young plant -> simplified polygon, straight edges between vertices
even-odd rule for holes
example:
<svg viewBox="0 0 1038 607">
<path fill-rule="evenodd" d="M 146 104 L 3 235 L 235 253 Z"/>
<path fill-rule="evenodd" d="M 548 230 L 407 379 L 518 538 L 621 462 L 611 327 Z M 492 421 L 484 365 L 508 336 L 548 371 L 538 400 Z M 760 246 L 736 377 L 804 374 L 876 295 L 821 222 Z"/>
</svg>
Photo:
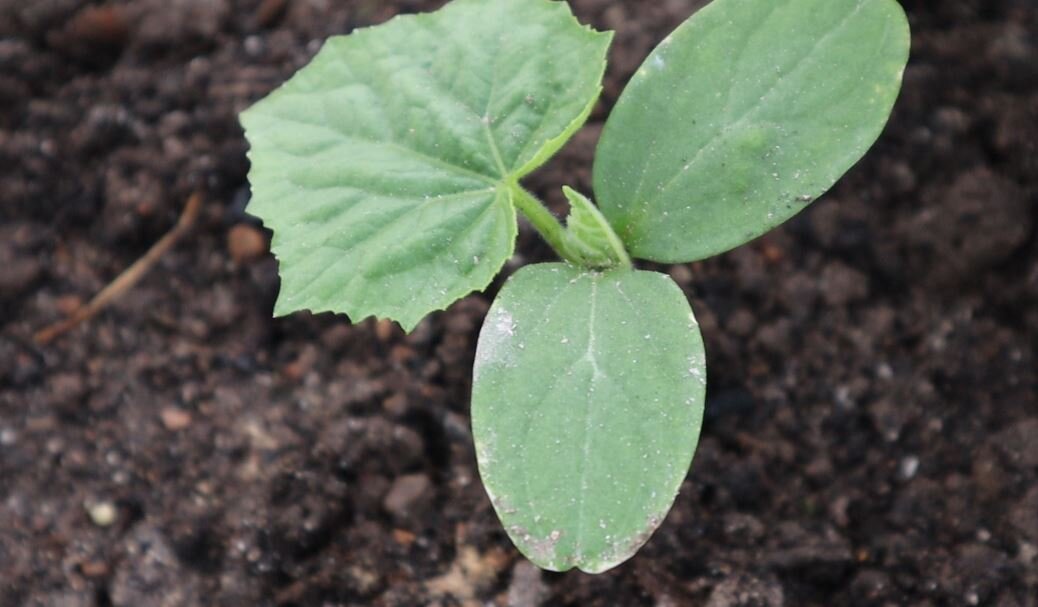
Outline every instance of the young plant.
<svg viewBox="0 0 1038 607">
<path fill-rule="evenodd" d="M 714 0 L 662 41 L 631 80 L 604 127 L 592 174 L 597 207 L 578 191 L 563 188 L 572 208 L 564 226 L 519 181 L 550 158 L 587 119 L 599 95 L 611 35 L 579 25 L 565 3 L 546 0 L 456 0 L 436 13 L 398 17 L 382 25 L 329 40 L 308 66 L 241 116 L 251 148 L 252 212 L 270 227 L 283 281 L 275 315 L 306 309 L 394 319 L 409 331 L 425 316 L 490 283 L 513 252 L 519 211 L 564 261 L 523 267 L 508 280 L 490 309 L 479 337 L 472 389 L 472 424 L 480 474 L 501 522 L 519 549 L 541 568 L 601 572 L 631 557 L 661 523 L 688 471 L 702 422 L 706 377 L 704 348 L 694 316 L 681 290 L 666 275 L 634 269 L 630 258 L 680 264 L 715 255 L 751 240 L 791 217 L 831 187 L 877 139 L 897 97 L 910 46 L 906 15 L 894 0 Z"/>
</svg>

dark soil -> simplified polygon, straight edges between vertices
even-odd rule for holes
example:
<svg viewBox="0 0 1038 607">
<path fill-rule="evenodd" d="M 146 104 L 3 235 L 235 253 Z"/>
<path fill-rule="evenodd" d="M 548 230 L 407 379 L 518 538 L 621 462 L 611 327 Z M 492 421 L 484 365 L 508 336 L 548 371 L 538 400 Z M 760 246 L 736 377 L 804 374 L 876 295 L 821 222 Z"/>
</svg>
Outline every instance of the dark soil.
<svg viewBox="0 0 1038 607">
<path fill-rule="evenodd" d="M 262 230 L 248 217 L 245 148 L 235 114 L 303 65 L 326 36 L 438 4 L 419 0 L 0 0 L 0 604 L 69 607 L 423 605 L 777 606 L 902 605 L 1038 606 L 1038 6 L 1031 0 L 906 1 L 915 33 L 914 54 L 892 123 L 872 153 L 826 197 L 781 230 L 718 259 L 668 270 L 693 299 L 707 343 L 711 370 L 708 419 L 695 463 L 669 518 L 637 558 L 604 575 L 540 574 L 511 548 L 478 481 L 467 417 L 472 349 L 489 297 L 476 295 L 427 320 L 410 337 L 388 324 L 303 315 L 270 320 L 278 279 Z M 618 31 L 605 96 L 590 125 L 530 186 L 562 208 L 561 183 L 588 188 L 591 153 L 602 121 L 626 80 L 653 45 L 702 3 L 697 0 L 573 0 L 581 20 Z M 208 200 L 198 228 L 159 263 L 137 288 L 91 322 L 44 348 L 30 336 L 88 300 L 172 226 L 187 197 L 198 189 Z M 549 250 L 526 230 L 515 263 L 550 258 Z"/>
</svg>

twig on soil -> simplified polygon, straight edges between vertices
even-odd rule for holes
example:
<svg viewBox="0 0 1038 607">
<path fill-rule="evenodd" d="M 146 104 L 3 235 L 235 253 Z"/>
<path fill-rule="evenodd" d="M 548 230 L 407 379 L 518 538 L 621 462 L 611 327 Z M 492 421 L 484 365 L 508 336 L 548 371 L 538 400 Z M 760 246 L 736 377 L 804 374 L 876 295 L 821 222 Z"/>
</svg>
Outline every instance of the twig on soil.
<svg viewBox="0 0 1038 607">
<path fill-rule="evenodd" d="M 66 319 L 41 330 L 34 335 L 34 340 L 41 345 L 45 345 L 94 316 L 133 287 L 162 256 L 175 245 L 180 238 L 192 227 L 197 218 L 202 202 L 202 194 L 194 193 L 188 200 L 176 225 L 158 241 L 139 259 L 104 288 L 86 305 L 81 307 Z"/>
</svg>

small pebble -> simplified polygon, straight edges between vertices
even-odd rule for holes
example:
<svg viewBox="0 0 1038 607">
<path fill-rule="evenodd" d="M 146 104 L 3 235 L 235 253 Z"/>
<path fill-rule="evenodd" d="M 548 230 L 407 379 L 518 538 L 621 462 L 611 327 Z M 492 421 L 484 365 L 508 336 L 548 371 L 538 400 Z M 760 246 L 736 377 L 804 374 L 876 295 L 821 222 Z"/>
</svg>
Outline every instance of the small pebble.
<svg viewBox="0 0 1038 607">
<path fill-rule="evenodd" d="M 107 563 L 97 560 L 89 560 L 84 562 L 80 565 L 80 569 L 85 576 L 91 578 L 100 578 L 108 575 L 109 569 Z"/>
<path fill-rule="evenodd" d="M 1021 542 L 1018 553 L 1019 560 L 1025 564 L 1029 565 L 1038 558 L 1038 547 L 1027 542 Z"/>
<path fill-rule="evenodd" d="M 170 406 L 163 408 L 160 412 L 160 417 L 165 428 L 171 431 L 177 431 L 185 429 L 191 425 L 192 421 L 192 417 L 190 413 L 179 408 Z"/>
<path fill-rule="evenodd" d="M 253 57 L 257 57 L 262 54 L 264 47 L 263 40 L 258 36 L 253 35 L 246 38 L 244 44 L 244 49 L 247 55 Z"/>
<path fill-rule="evenodd" d="M 901 477 L 906 480 L 912 479 L 917 473 L 919 468 L 920 462 L 919 458 L 915 456 L 908 456 L 901 460 L 900 469 Z"/>
<path fill-rule="evenodd" d="M 513 569 L 511 582 L 507 591 L 507 605 L 517 607 L 536 607 L 543 604 L 550 593 L 549 587 L 545 584 L 541 571 L 528 561 L 520 560 Z"/>
<path fill-rule="evenodd" d="M 408 410 L 408 400 L 406 395 L 397 391 L 385 399 L 382 404 L 385 411 L 393 417 L 398 418 L 404 416 Z"/>
<path fill-rule="evenodd" d="M 411 514 L 412 506 L 431 488 L 431 482 L 428 476 L 424 474 L 413 474 L 397 477 L 383 501 L 383 506 L 385 510 L 401 518 L 406 518 Z"/>
<path fill-rule="evenodd" d="M 393 529 L 392 535 L 395 541 L 402 546 L 409 547 L 416 541 L 416 535 L 409 531 L 402 529 Z"/>
<path fill-rule="evenodd" d="M 268 248 L 266 236 L 258 229 L 248 224 L 241 223 L 232 227 L 228 233 L 227 242 L 228 251 L 233 260 L 238 263 L 246 263 L 254 260 L 266 254 Z"/>
<path fill-rule="evenodd" d="M 397 332 L 393 322 L 386 319 L 380 319 L 375 325 L 375 333 L 378 340 L 384 343 L 389 341 Z"/>
<path fill-rule="evenodd" d="M 100 527 L 107 527 L 112 525 L 117 519 L 117 511 L 115 505 L 109 501 L 104 501 L 95 503 L 89 503 L 85 505 L 88 514 L 93 523 Z"/>
</svg>

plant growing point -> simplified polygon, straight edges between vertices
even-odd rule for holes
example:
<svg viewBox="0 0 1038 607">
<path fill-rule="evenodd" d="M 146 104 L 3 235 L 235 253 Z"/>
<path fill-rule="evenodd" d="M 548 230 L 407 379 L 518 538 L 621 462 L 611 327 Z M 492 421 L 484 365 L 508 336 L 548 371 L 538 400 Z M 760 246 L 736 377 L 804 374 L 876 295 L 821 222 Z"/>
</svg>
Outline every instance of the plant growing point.
<svg viewBox="0 0 1038 607">
<path fill-rule="evenodd" d="M 611 36 L 578 24 L 565 3 L 546 0 L 455 0 L 436 13 L 396 17 L 385 24 L 329 39 L 313 61 L 277 90 L 241 115 L 251 150 L 252 212 L 272 228 L 282 281 L 276 315 L 305 309 L 393 319 L 410 331 L 423 317 L 490 283 L 514 251 L 518 214 L 523 214 L 563 261 L 522 268 L 510 278 L 489 310 L 478 343 L 472 389 L 473 434 L 482 481 L 503 524 L 516 546 L 538 566 L 555 570 L 605 571 L 631 557 L 663 521 L 687 472 L 699 437 L 706 387 L 705 354 L 695 317 L 680 289 L 666 275 L 634 269 L 631 259 L 680 264 L 715 255 L 751 240 L 791 217 L 831 187 L 874 143 L 886 123 L 898 93 L 909 50 L 908 20 L 895 0 L 715 0 L 681 25 L 650 54 L 612 110 L 597 148 L 593 174 L 595 199 L 564 186 L 572 210 L 563 224 L 520 181 L 548 160 L 587 119 L 598 98 Z"/>
</svg>

